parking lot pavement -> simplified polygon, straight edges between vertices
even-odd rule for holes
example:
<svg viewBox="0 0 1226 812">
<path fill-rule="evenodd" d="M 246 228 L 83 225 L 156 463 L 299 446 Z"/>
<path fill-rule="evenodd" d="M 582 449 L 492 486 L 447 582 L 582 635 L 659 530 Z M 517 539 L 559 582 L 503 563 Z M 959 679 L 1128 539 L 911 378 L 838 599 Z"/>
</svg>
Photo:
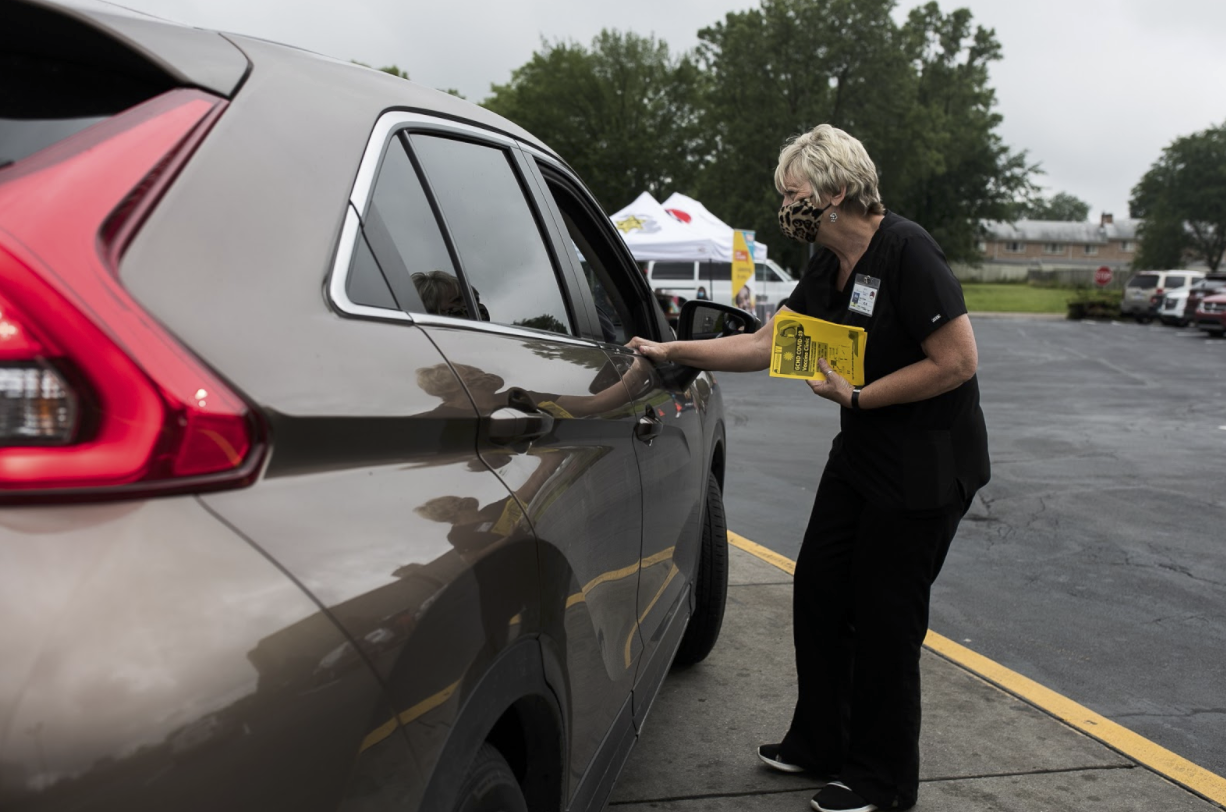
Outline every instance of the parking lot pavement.
<svg viewBox="0 0 1226 812">
<path fill-rule="evenodd" d="M 779 740 L 787 725 L 795 697 L 791 637 L 791 575 L 753 556 L 733 547 L 727 608 L 721 639 L 710 657 L 698 666 L 674 671 L 665 683 L 610 802 L 609 809 L 624 812 L 643 810 L 806 810 L 818 786 L 808 777 L 776 774 L 757 761 L 756 745 Z M 1222 809 L 926 649 L 922 661 L 924 687 L 921 786 L 917 812 L 1036 812 L 1040 811 L 1185 812 Z"/>
</svg>

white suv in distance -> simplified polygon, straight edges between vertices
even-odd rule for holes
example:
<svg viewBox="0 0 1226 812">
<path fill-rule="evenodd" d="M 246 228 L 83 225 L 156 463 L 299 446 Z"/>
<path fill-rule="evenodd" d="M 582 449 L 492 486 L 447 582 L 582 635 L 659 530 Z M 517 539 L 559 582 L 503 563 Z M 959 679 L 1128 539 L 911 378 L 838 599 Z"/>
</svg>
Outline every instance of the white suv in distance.
<svg viewBox="0 0 1226 812">
<path fill-rule="evenodd" d="M 1157 315 L 1163 324 L 1170 326 L 1185 327 L 1189 325 L 1191 320 L 1185 312 L 1191 287 L 1185 286 L 1166 292 L 1160 299 L 1157 311 Z"/>
<path fill-rule="evenodd" d="M 1134 317 L 1140 323 L 1147 323 L 1157 316 L 1165 294 L 1170 290 L 1186 289 L 1204 276 L 1204 271 L 1176 270 L 1156 270 L 1139 272 L 1127 281 L 1121 303 L 1121 315 Z"/>
</svg>

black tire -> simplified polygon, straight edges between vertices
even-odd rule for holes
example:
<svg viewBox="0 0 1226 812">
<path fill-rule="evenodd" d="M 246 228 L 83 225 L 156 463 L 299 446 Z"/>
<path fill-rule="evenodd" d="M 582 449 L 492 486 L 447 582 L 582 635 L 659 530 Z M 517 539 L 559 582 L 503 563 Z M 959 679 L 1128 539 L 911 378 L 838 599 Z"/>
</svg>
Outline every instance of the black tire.
<svg viewBox="0 0 1226 812">
<path fill-rule="evenodd" d="M 713 648 L 720 634 L 727 596 L 728 576 L 728 548 L 726 524 L 721 491 L 714 474 L 708 473 L 706 505 L 698 570 L 695 581 L 695 609 L 673 662 L 680 666 L 692 665 L 705 659 Z"/>
<path fill-rule="evenodd" d="M 1153 321 L 1153 317 L 1149 315 L 1137 314 L 1135 319 L 1138 324 L 1148 324 Z"/>
<path fill-rule="evenodd" d="M 455 812 L 527 812 L 527 806 L 523 793 L 515 776 L 506 761 L 496 748 L 487 743 L 482 745 L 467 772 L 459 790 L 454 808 Z"/>
</svg>

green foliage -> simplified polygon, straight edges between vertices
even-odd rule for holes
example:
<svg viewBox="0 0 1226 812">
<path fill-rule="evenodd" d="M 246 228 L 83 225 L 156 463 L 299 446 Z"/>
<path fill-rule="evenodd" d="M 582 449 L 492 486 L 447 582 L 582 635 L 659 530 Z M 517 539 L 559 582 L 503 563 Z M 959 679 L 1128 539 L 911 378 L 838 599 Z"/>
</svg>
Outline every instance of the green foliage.
<svg viewBox="0 0 1226 812">
<path fill-rule="evenodd" d="M 1145 218 L 1140 230 L 1141 248 L 1135 263 L 1137 268 L 1182 267 L 1183 254 L 1189 252 L 1204 259 L 1211 271 L 1218 268 L 1226 251 L 1226 123 L 1197 133 L 1179 138 L 1170 144 L 1132 191 L 1130 206 L 1132 217 Z"/>
<path fill-rule="evenodd" d="M 994 31 L 975 26 L 966 8 L 943 14 L 935 1 L 914 9 L 901 26 L 891 16 L 897 0 L 761 0 L 760 7 L 732 13 L 700 31 L 697 53 L 673 56 L 656 38 L 605 30 L 587 47 L 571 42 L 547 42 L 503 85 L 495 85 L 484 105 L 541 137 L 579 172 L 608 210 L 622 207 L 645 189 L 660 199 L 677 190 L 701 199 L 716 215 L 738 228 L 754 228 L 783 265 L 802 266 L 810 247 L 782 239 L 777 228 L 778 197 L 772 180 L 779 150 L 787 138 L 827 122 L 861 139 L 878 166 L 885 205 L 929 229 L 952 261 L 976 261 L 980 219 L 1012 219 L 1012 201 L 1033 196 L 1032 165 L 1001 142 L 987 67 L 1002 56 Z"/>
<path fill-rule="evenodd" d="M 885 205 L 929 229 L 951 260 L 977 261 L 976 245 L 980 219 L 1008 219 L 1010 201 L 1033 190 L 1025 157 L 1006 148 L 995 131 L 1002 118 L 992 111 L 996 98 L 988 83 L 988 64 L 1001 56 L 993 31 L 972 27 L 970 11 L 962 8 L 944 16 L 934 2 L 913 10 L 903 26 L 896 25 L 890 16 L 894 0 L 763 0 L 760 9 L 729 13 L 723 21 L 701 31 L 699 56 L 712 78 L 703 114 L 709 141 L 697 194 L 718 216 L 739 226 L 750 225 L 775 246 L 785 265 L 802 265 L 807 246 L 773 240 L 779 200 L 771 178 L 783 140 L 825 121 L 859 138 L 877 163 Z"/>
<path fill-rule="evenodd" d="M 1119 319 L 1121 315 L 1120 307 L 1122 299 L 1122 290 L 1106 290 L 1079 288 L 1074 296 L 1069 298 L 1067 304 L 1067 319 Z"/>
<path fill-rule="evenodd" d="M 910 125 L 903 141 L 891 146 L 882 163 L 883 194 L 888 205 L 927 228 L 951 260 L 980 261 L 976 248 L 981 219 L 1006 220 L 1012 200 L 1033 192 L 1031 177 L 1036 168 L 1027 164 L 1025 154 L 1009 151 L 995 131 L 1003 119 L 993 111 L 996 93 L 989 85 L 988 64 L 1001 59 L 1001 49 L 993 30 L 972 26 L 971 12 L 963 7 L 944 16 L 934 1 L 911 11 L 902 31 L 912 72 L 908 78 L 912 88 Z"/>
<path fill-rule="evenodd" d="M 1060 192 L 1049 198 L 1038 198 L 1017 204 L 1014 213 L 1016 219 L 1026 219 L 1050 221 L 1085 222 L 1088 218 L 1090 205 L 1071 194 Z"/>
<path fill-rule="evenodd" d="M 699 31 L 699 58 L 711 79 L 703 110 L 706 162 L 694 192 L 714 213 L 735 226 L 754 228 L 784 266 L 802 267 L 808 247 L 779 238 L 777 213 L 780 202 L 772 177 L 784 140 L 824 122 L 846 129 L 861 138 L 877 159 L 905 140 L 896 125 L 909 117 L 905 89 L 908 70 L 897 27 L 889 16 L 894 0 L 763 0 L 760 8 L 727 14 L 724 20 Z"/>
<path fill-rule="evenodd" d="M 572 165 L 607 209 L 620 208 L 646 189 L 658 198 L 666 196 L 665 190 L 688 186 L 695 172 L 698 135 L 697 107 L 702 76 L 689 55 L 671 56 L 665 42 L 631 33 L 603 30 L 588 48 L 570 42 L 545 42 L 527 63 L 514 71 L 510 83 L 495 86 L 483 106 L 510 119 L 542 138 Z"/>
</svg>

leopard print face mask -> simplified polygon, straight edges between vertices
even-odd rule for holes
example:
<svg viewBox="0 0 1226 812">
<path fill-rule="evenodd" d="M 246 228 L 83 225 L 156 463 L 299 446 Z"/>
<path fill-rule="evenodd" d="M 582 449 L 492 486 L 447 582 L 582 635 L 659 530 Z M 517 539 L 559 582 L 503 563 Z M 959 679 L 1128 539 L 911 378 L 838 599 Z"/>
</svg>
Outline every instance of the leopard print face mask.
<svg viewBox="0 0 1226 812">
<path fill-rule="evenodd" d="M 819 210 L 815 208 L 808 197 L 796 200 L 793 204 L 782 206 L 779 212 L 779 222 L 782 233 L 787 237 L 798 241 L 811 243 L 816 241 L 820 223 L 819 216 L 833 205 L 829 204 Z"/>
</svg>

